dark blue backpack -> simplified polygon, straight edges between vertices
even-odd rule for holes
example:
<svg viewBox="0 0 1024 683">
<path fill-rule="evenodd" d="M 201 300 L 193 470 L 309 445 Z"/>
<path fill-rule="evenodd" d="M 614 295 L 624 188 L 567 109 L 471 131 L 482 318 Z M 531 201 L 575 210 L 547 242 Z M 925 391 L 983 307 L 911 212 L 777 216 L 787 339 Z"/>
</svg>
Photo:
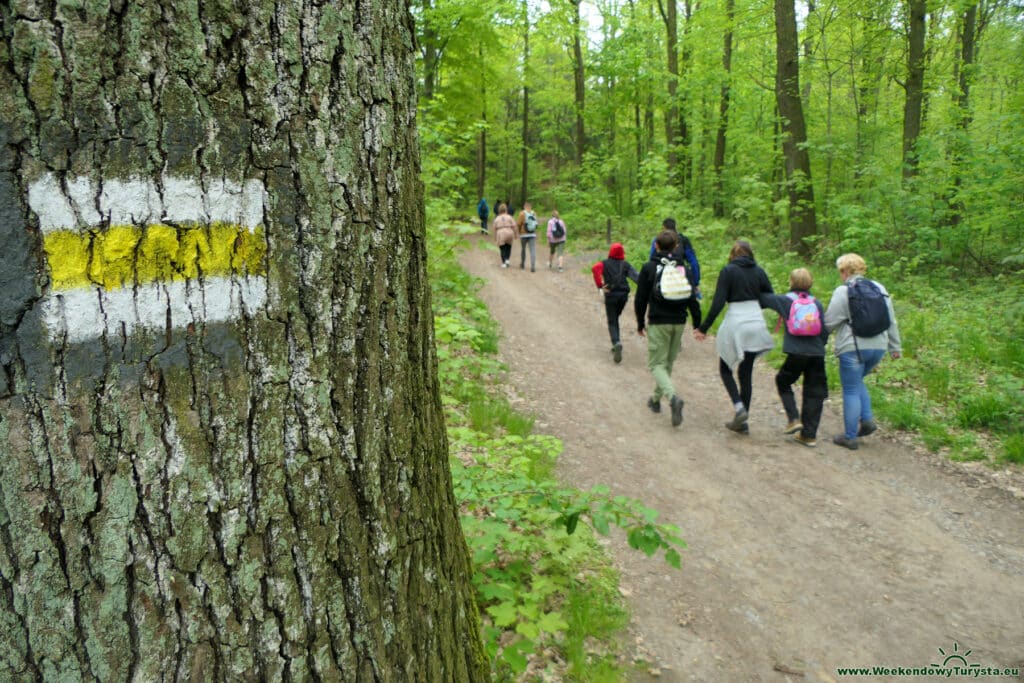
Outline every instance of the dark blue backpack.
<svg viewBox="0 0 1024 683">
<path fill-rule="evenodd" d="M 885 331 L 890 327 L 891 321 L 886 300 L 886 296 L 874 282 L 864 278 L 859 278 L 847 284 L 850 316 L 850 326 L 855 336 L 862 337 L 873 337 Z"/>
</svg>

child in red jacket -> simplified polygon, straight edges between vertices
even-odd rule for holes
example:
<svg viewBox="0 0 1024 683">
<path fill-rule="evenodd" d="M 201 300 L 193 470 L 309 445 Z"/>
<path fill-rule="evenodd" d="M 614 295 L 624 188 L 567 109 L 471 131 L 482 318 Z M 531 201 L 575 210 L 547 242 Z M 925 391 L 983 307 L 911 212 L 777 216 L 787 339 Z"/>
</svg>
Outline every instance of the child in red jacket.
<svg viewBox="0 0 1024 683">
<path fill-rule="evenodd" d="M 614 243 L 609 250 L 608 258 L 595 264 L 592 269 L 595 285 L 603 292 L 609 333 L 611 338 L 613 359 L 615 363 L 621 363 L 622 348 L 619 325 L 619 318 L 627 303 L 630 291 L 628 280 L 637 281 L 638 273 L 634 267 L 625 260 L 625 251 L 622 243 Z"/>
</svg>

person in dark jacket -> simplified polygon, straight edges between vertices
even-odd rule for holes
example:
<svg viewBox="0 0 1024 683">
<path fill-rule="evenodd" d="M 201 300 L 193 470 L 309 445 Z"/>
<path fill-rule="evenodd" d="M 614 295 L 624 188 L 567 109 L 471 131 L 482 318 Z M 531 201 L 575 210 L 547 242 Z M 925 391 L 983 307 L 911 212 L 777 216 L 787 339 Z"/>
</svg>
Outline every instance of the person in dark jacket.
<svg viewBox="0 0 1024 683">
<path fill-rule="evenodd" d="M 787 357 L 775 378 L 780 398 L 788 418 L 788 424 L 784 432 L 792 435 L 797 442 L 810 447 L 816 446 L 816 435 L 822 412 L 823 404 L 828 392 L 825 365 L 825 347 L 829 333 L 824 323 L 824 309 L 820 301 L 810 295 L 813 280 L 809 270 L 798 267 L 789 274 L 789 292 L 785 295 L 763 293 L 760 297 L 760 306 L 776 311 L 781 316 L 780 321 L 788 320 L 793 303 L 803 294 L 811 298 L 818 311 L 817 322 L 821 329 L 817 335 L 796 335 L 790 332 L 788 324 L 784 323 L 783 350 Z M 802 406 L 798 413 L 792 385 L 803 375 Z"/>
<path fill-rule="evenodd" d="M 625 260 L 625 251 L 622 243 L 613 243 L 609 249 L 608 258 L 592 266 L 592 272 L 595 284 L 603 295 L 609 333 L 611 338 L 613 359 L 615 363 L 621 363 L 622 347 L 620 335 L 619 318 L 627 303 L 630 291 L 628 280 L 637 282 L 638 274 L 635 268 Z"/>
<path fill-rule="evenodd" d="M 699 328 L 694 330 L 694 337 L 703 342 L 707 332 L 728 302 L 728 312 L 717 333 L 716 346 L 720 359 L 720 376 L 734 406 L 735 417 L 724 425 L 732 431 L 743 434 L 749 433 L 748 418 L 752 395 L 752 374 L 754 362 L 757 356 L 773 348 L 774 341 L 765 324 L 760 305 L 760 294 L 774 293 L 767 275 L 756 263 L 750 243 L 739 239 L 732 247 L 727 265 L 720 271 L 711 307 Z M 732 371 L 738 366 L 739 389 Z"/>
<path fill-rule="evenodd" d="M 481 219 L 481 234 L 489 234 L 488 227 L 488 222 L 490 211 L 488 204 L 485 198 L 481 198 L 477 206 L 478 217 Z"/>
<path fill-rule="evenodd" d="M 694 295 L 685 300 L 671 301 L 665 300 L 653 295 L 664 257 L 672 264 L 671 253 L 678 241 L 675 232 L 664 230 L 656 239 L 657 250 L 654 257 L 643 266 L 639 274 L 634 304 L 639 335 L 648 337 L 648 366 L 657 383 L 647 405 L 652 412 L 659 413 L 661 396 L 668 396 L 673 426 L 678 426 L 683 420 L 683 401 L 677 394 L 671 380 L 671 373 L 674 362 L 680 350 L 684 326 L 689 312 L 695 327 L 700 325 L 701 317 L 700 306 Z"/>
<path fill-rule="evenodd" d="M 700 298 L 699 288 L 701 271 L 699 263 L 691 242 L 685 235 L 677 230 L 677 224 L 674 218 L 668 217 L 663 220 L 662 226 L 663 230 L 669 230 L 677 235 L 677 243 L 672 252 L 674 260 L 678 263 L 686 262 L 689 266 L 692 277 L 691 283 L 695 290 L 697 298 Z M 654 258 L 656 251 L 656 237 L 651 244 L 649 257 Z"/>
</svg>

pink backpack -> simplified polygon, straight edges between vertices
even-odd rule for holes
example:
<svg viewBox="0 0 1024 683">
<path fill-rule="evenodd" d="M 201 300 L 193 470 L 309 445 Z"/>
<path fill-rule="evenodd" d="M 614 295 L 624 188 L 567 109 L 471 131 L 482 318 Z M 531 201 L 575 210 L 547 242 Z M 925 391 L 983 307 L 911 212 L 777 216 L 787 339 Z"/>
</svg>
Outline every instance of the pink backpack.
<svg viewBox="0 0 1024 683">
<path fill-rule="evenodd" d="M 789 333 L 795 336 L 816 336 L 820 334 L 822 329 L 822 322 L 820 312 L 814 297 L 804 292 L 786 294 L 792 301 L 786 325 Z"/>
</svg>

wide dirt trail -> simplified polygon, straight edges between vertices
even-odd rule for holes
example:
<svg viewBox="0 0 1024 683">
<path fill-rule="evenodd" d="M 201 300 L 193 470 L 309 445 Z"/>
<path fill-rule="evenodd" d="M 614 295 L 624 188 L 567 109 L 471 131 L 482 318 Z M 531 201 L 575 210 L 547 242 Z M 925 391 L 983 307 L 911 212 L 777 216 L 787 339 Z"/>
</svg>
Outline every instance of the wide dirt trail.
<svg viewBox="0 0 1024 683">
<path fill-rule="evenodd" d="M 631 300 L 622 317 L 624 357 L 620 366 L 611 361 L 603 305 L 588 270 L 599 255 L 567 256 L 565 273 L 547 270 L 546 245 L 536 273 L 518 270 L 518 244 L 509 270 L 500 268 L 497 248 L 485 240 L 462 255 L 463 266 L 487 282 L 481 293 L 502 329 L 501 358 L 508 364 L 512 401 L 537 417 L 537 429 L 564 440 L 558 476 L 581 489 L 603 483 L 660 511 L 660 519 L 678 525 L 689 544 L 680 572 L 630 549 L 617 537 L 610 545 L 633 616 L 630 648 L 649 662 L 635 680 L 688 681 L 878 680 L 876 676 L 845 679 L 836 667 L 924 667 L 970 651 L 961 666 L 1020 667 L 1024 661 L 1024 499 L 1018 474 L 995 474 L 918 452 L 905 438 L 880 430 L 853 453 L 829 443 L 839 428 L 840 396 L 833 396 L 827 404 L 816 450 L 786 441 L 781 432 L 785 422 L 769 367 L 758 361 L 748 437 L 736 435 L 722 427 L 731 407 L 719 380 L 713 337 L 699 345 L 688 332 L 672 378 L 685 403 L 684 424 L 673 429 L 667 408 L 655 416 L 644 405 L 654 383 L 646 367 L 646 342 L 637 336 Z M 708 272 L 720 264 L 705 254 Z"/>
</svg>

